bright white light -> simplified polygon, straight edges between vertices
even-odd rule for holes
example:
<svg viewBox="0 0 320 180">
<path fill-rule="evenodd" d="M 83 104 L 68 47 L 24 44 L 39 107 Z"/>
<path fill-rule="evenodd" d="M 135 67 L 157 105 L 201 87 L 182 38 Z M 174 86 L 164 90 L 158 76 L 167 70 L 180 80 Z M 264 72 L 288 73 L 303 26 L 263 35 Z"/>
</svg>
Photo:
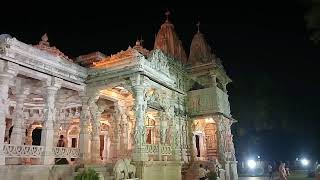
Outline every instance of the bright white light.
<svg viewBox="0 0 320 180">
<path fill-rule="evenodd" d="M 258 159 L 260 159 L 260 156 L 258 156 Z"/>
<path fill-rule="evenodd" d="M 249 160 L 248 159 L 247 164 L 250 169 L 254 169 L 256 166 L 256 162 L 253 160 Z"/>
<path fill-rule="evenodd" d="M 304 158 L 304 159 L 301 160 L 301 162 L 303 166 L 307 166 L 309 164 L 309 160 L 308 160 Z"/>
</svg>

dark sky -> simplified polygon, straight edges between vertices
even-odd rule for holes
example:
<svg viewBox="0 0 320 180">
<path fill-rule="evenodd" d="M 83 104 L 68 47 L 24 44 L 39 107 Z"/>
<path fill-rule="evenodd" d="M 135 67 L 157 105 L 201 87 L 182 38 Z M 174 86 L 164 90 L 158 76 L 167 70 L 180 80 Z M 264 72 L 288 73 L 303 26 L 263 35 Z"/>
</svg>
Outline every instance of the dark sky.
<svg viewBox="0 0 320 180">
<path fill-rule="evenodd" d="M 0 33 L 7 33 L 28 44 L 36 44 L 44 33 L 48 33 L 50 43 L 58 48 L 70 57 L 74 57 L 94 51 L 100 51 L 108 55 L 126 49 L 129 45 L 133 46 L 137 37 L 143 36 L 145 48 L 152 49 L 155 34 L 165 19 L 164 13 L 167 6 L 171 12 L 170 20 L 174 23 L 176 30 L 188 53 L 191 41 L 196 29 L 195 24 L 199 18 L 201 22 L 201 29 L 217 56 L 221 58 L 227 72 L 233 80 L 229 90 L 232 114 L 239 122 L 234 129 L 236 136 L 236 147 L 241 157 L 245 157 L 253 153 L 263 154 L 266 158 L 292 158 L 300 155 L 315 156 L 320 150 L 319 142 L 314 139 L 320 136 L 316 129 L 320 127 L 318 115 L 318 107 L 320 86 L 318 82 L 318 68 L 317 63 L 320 59 L 320 50 L 309 39 L 309 34 L 305 27 L 304 15 L 307 8 L 302 3 L 284 0 L 280 2 L 265 1 L 237 4 L 221 4 L 213 2 L 213 6 L 202 4 L 202 7 L 187 7 L 162 4 L 155 1 L 155 5 L 159 3 L 163 7 L 143 7 L 140 3 L 135 6 L 126 7 L 125 3 L 121 6 L 113 5 L 103 6 L 97 3 L 87 4 L 81 7 L 47 4 L 47 5 L 16 9 L 8 8 L 1 19 Z"/>
</svg>

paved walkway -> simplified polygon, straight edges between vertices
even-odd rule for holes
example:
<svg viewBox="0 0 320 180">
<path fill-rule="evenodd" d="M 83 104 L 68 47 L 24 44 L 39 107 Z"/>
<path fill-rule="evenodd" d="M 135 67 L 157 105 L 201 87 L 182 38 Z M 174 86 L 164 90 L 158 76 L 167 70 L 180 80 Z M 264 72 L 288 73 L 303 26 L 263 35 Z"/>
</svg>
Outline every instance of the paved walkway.
<svg viewBox="0 0 320 180">
<path fill-rule="evenodd" d="M 240 177 L 239 180 L 268 180 L 268 178 L 266 177 Z"/>
</svg>

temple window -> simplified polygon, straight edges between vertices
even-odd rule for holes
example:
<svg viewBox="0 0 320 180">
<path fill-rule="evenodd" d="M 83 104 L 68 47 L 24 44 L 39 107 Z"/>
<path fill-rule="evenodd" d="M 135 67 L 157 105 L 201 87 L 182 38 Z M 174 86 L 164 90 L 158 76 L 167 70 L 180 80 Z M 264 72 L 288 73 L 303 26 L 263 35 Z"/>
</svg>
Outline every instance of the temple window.
<svg viewBox="0 0 320 180">
<path fill-rule="evenodd" d="M 146 136 L 147 134 L 146 143 L 149 144 L 155 144 L 156 142 L 156 123 L 155 118 L 151 115 L 153 114 L 147 114 L 147 117 L 145 122 L 146 130 Z"/>
</svg>

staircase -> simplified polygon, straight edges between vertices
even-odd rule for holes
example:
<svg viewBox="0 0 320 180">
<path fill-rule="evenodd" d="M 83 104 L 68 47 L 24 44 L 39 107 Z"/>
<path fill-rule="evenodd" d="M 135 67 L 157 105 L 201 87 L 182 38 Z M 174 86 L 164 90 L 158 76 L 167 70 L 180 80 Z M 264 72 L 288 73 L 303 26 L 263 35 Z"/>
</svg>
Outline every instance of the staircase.
<svg viewBox="0 0 320 180">
<path fill-rule="evenodd" d="M 193 161 L 195 162 L 186 163 L 182 165 L 182 171 L 181 169 L 182 176 L 182 180 L 194 180 L 199 179 L 198 177 L 198 173 L 200 165 L 201 163 L 204 167 L 207 166 L 208 166 L 209 169 L 214 169 L 214 164 L 208 161 Z"/>
<path fill-rule="evenodd" d="M 85 166 L 80 168 L 73 173 L 73 178 L 80 173 L 86 168 L 86 169 L 90 168 L 94 170 L 99 174 L 100 180 L 114 180 L 113 171 L 113 164 L 108 164 L 104 165 L 85 165 Z"/>
</svg>

